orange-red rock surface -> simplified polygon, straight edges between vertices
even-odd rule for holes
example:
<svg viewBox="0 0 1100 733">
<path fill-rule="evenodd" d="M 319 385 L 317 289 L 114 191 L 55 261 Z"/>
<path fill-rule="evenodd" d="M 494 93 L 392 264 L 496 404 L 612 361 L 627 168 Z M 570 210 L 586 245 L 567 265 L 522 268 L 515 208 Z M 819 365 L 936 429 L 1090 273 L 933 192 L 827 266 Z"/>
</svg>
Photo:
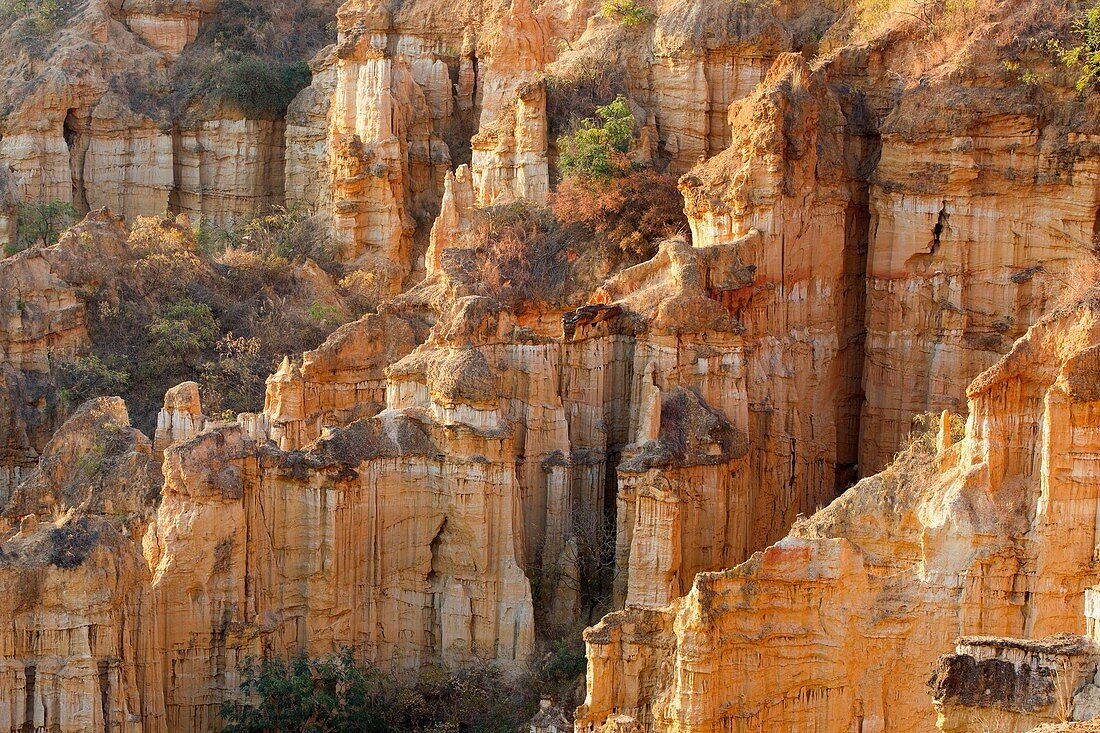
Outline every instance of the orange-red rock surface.
<svg viewBox="0 0 1100 733">
<path fill-rule="evenodd" d="M 160 84 L 220 10 L 218 2 L 94 2 L 83 4 L 42 53 L 0 55 L 0 247 L 16 243 L 27 228 L 25 203 L 63 201 L 89 216 L 54 244 L 0 259 L 0 541 L 5 629 L 0 632 L 0 731 L 216 731 L 220 706 L 238 694 L 238 664 L 248 655 L 326 654 L 352 644 L 370 661 L 399 671 L 488 660 L 522 674 L 549 632 L 589 622 L 587 700 L 577 712 L 577 732 L 1022 731 L 1067 717 L 1056 675 L 1073 673 L 1069 718 L 1099 713 L 1095 645 L 1100 434 L 1100 309 L 1091 295 L 1057 311 L 1087 284 L 1100 204 L 1098 96 L 1072 89 L 1073 73 L 1050 55 L 1051 39 L 1067 40 L 1075 7 L 1054 1 L 910 4 L 871 18 L 866 3 L 819 0 L 646 3 L 636 24 L 621 4 L 348 0 L 335 17 L 335 42 L 311 60 L 312 80 L 282 115 L 250 115 L 224 106 L 166 121 L 123 81 L 139 76 Z M 381 303 L 307 353 L 289 354 L 267 380 L 264 409 L 225 421 L 205 414 L 201 387 L 188 381 L 168 391 L 151 437 L 133 430 L 121 399 L 98 399 L 63 421 L 52 376 L 56 359 L 88 352 L 91 293 L 115 286 L 134 246 L 126 224 L 145 214 L 186 214 L 196 227 L 238 227 L 275 206 L 304 207 L 331 236 L 331 268 L 373 282 Z M 638 124 L 629 162 L 678 175 L 688 228 L 643 254 L 564 237 L 527 284 L 487 276 L 501 212 L 537 217 L 555 198 L 562 94 L 587 73 L 627 100 Z M 954 434 L 949 414 L 888 467 L 920 414 L 945 410 L 965 416 L 965 435 Z M 339 295 L 313 262 L 321 307 Z"/>
</svg>

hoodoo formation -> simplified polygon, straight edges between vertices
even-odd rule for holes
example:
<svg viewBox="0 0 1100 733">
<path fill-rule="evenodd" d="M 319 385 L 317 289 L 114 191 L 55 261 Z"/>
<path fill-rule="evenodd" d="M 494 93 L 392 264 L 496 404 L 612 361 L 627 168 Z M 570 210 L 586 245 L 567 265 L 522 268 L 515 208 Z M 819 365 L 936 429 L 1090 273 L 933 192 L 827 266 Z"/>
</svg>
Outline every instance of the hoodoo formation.
<svg viewBox="0 0 1100 733">
<path fill-rule="evenodd" d="M 1094 0 L 138 0 L 0 0 L 0 688 L 0 732 L 423 731 L 461 733 L 1084 733 L 1100 729 L 1100 5 Z"/>
</svg>

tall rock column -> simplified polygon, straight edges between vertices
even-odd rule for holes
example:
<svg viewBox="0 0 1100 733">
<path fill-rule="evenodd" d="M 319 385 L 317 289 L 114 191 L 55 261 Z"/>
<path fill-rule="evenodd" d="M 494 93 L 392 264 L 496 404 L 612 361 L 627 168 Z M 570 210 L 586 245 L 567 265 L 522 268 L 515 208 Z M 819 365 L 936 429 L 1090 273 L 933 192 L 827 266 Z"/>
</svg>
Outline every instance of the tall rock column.
<svg viewBox="0 0 1100 733">
<path fill-rule="evenodd" d="M 375 44 L 375 37 L 358 26 L 343 32 L 337 51 L 335 96 L 330 111 L 328 148 L 332 179 L 332 210 L 341 260 L 374 272 L 396 293 L 412 269 L 411 252 L 415 224 L 411 212 L 414 171 L 416 160 L 432 165 L 432 111 L 421 86 L 415 82 L 411 68 L 403 57 L 393 58 Z M 435 146 L 442 153 L 446 147 Z"/>
<path fill-rule="evenodd" d="M 846 116 L 821 72 L 812 72 L 800 55 L 781 55 L 758 91 L 729 109 L 735 137 L 729 149 L 680 179 L 695 247 L 711 253 L 705 282 L 710 291 L 744 327 L 750 482 L 760 493 L 758 520 L 769 542 L 782 537 L 798 513 L 828 503 L 854 470 L 859 411 L 862 320 L 859 257 L 867 238 L 858 226 L 850 226 L 858 197 L 855 170 L 860 162 L 845 141 Z"/>
</svg>

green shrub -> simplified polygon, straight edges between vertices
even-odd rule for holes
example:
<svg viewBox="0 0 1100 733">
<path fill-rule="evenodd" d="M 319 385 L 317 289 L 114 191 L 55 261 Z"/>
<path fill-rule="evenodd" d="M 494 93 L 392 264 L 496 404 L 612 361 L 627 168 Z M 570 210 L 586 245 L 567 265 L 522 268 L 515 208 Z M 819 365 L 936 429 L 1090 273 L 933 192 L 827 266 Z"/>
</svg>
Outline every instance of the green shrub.
<svg viewBox="0 0 1100 733">
<path fill-rule="evenodd" d="M 17 205 L 16 241 L 6 246 L 5 253 L 9 256 L 33 246 L 49 246 L 57 242 L 61 232 L 75 222 L 80 216 L 71 204 L 57 200 L 48 202 L 30 203 L 21 203 Z"/>
<path fill-rule="evenodd" d="M 352 650 L 345 650 L 336 657 L 246 660 L 241 669 L 241 689 L 247 701 L 227 704 L 222 711 L 226 733 L 266 733 L 270 731 L 314 731 L 384 733 L 513 733 L 525 729 L 522 723 L 532 715 L 532 691 L 508 684 L 496 669 L 485 664 L 454 671 L 426 668 L 413 678 L 396 678 L 357 660 Z"/>
<path fill-rule="evenodd" d="M 165 306 L 146 328 L 148 359 L 157 371 L 170 373 L 179 371 L 187 367 L 197 366 L 199 357 L 215 343 L 219 336 L 218 324 L 209 305 L 195 302 L 188 298 Z"/>
<path fill-rule="evenodd" d="M 238 109 L 249 117 L 265 118 L 282 116 L 293 99 L 299 92 L 310 84 L 311 74 L 308 64 L 302 61 L 285 62 L 281 63 L 250 56 L 246 56 L 222 67 L 219 74 L 214 77 L 211 95 L 220 103 Z"/>
<path fill-rule="evenodd" d="M 75 407 L 97 397 L 121 395 L 131 377 L 126 370 L 116 365 L 105 363 L 99 356 L 94 355 L 71 357 L 64 356 L 51 357 L 51 371 L 57 380 L 59 400 L 69 408 Z"/>
<path fill-rule="evenodd" d="M 551 643 L 551 648 L 543 657 L 538 668 L 538 674 L 544 684 L 552 684 L 572 681 L 585 674 L 587 661 L 583 644 L 577 643 L 570 644 L 565 639 L 560 639 Z"/>
<path fill-rule="evenodd" d="M 358 731 L 382 733 L 391 730 L 382 718 L 385 707 L 381 692 L 381 676 L 373 670 L 358 664 L 349 650 L 338 657 L 322 659 L 297 658 L 289 662 L 276 658 L 261 661 L 246 660 L 242 669 L 241 691 L 258 702 L 227 704 L 222 711 L 226 733 L 264 733 L 272 731 Z"/>
<path fill-rule="evenodd" d="M 209 229 L 221 240 L 216 247 L 200 248 L 195 241 L 204 235 L 167 218 L 138 218 L 127 240 L 134 257 L 118 282 L 108 283 L 86 296 L 93 360 L 66 365 L 61 384 L 71 404 L 99 394 L 116 394 L 126 399 L 134 425 L 147 432 L 152 430 L 166 390 L 183 381 L 199 381 L 207 414 L 254 412 L 263 407 L 264 381 L 285 355 L 295 356 L 318 345 L 350 316 L 342 307 L 317 305 L 320 296 L 312 276 L 296 267 L 315 254 L 323 239 L 317 241 L 315 221 L 301 214 L 279 210 L 230 232 Z"/>
<path fill-rule="evenodd" d="M 633 138 L 637 122 L 630 110 L 625 97 L 619 95 L 610 104 L 596 108 L 597 119 L 590 118 L 582 121 L 574 133 L 561 136 L 557 142 L 559 153 L 558 167 L 564 176 L 574 175 L 604 177 L 614 175 L 628 168 L 625 158 Z"/>
<path fill-rule="evenodd" d="M 284 115 L 289 104 L 298 93 L 310 84 L 312 74 L 304 60 L 284 61 L 231 52 L 213 54 L 204 58 L 188 57 L 174 68 L 174 82 L 177 87 L 177 116 L 193 105 L 198 105 L 204 111 L 224 107 L 237 110 L 249 119 L 270 119 Z"/>
<path fill-rule="evenodd" d="M 654 12 L 640 5 L 634 0 L 604 0 L 601 6 L 601 13 L 604 17 L 620 19 L 623 24 L 629 27 L 634 27 L 654 19 Z"/>
<path fill-rule="evenodd" d="M 234 108 L 250 118 L 268 119 L 281 116 L 294 96 L 310 83 L 311 77 L 307 62 L 318 50 L 335 41 L 335 12 L 339 3 L 335 0 L 317 0 L 306 3 L 293 0 L 218 0 L 214 14 L 204 17 L 199 35 L 183 52 L 171 68 L 167 106 L 175 119 L 205 119 L 220 107 Z"/>
<path fill-rule="evenodd" d="M 1083 92 L 1093 87 L 1100 79 L 1100 4 L 1097 4 L 1074 19 L 1071 29 L 1073 34 L 1079 41 L 1078 45 L 1069 49 L 1056 48 L 1062 61 L 1068 66 L 1080 70 L 1075 85 L 1078 91 Z"/>
</svg>

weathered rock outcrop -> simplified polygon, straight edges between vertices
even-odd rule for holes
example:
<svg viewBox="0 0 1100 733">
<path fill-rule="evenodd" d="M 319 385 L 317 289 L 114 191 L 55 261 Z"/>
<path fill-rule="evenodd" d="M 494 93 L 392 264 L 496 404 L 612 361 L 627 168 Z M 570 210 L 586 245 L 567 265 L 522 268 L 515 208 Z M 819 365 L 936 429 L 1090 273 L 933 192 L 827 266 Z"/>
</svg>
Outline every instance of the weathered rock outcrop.
<svg viewBox="0 0 1100 733">
<path fill-rule="evenodd" d="M 1100 688 L 1095 685 L 1098 656 L 1094 642 L 1087 637 L 1065 634 L 1038 640 L 1009 639 L 993 637 L 970 637 L 959 640 L 955 652 L 940 658 L 930 684 L 938 714 L 937 727 L 943 731 L 967 731 L 994 728 L 1010 733 L 1032 730 L 1039 723 L 1072 720 L 1088 720 L 1100 713 Z"/>
<path fill-rule="evenodd" d="M 155 0 L 123 0 L 122 9 L 126 24 L 134 32 L 148 45 L 170 57 L 177 57 L 187 45 L 197 38 L 203 15 L 213 12 L 216 6 L 212 0 L 173 0 L 166 2 Z"/>
<path fill-rule="evenodd" d="M 285 204 L 285 123 L 281 120 L 220 118 L 200 122 L 196 126 L 178 131 L 172 139 L 174 175 L 171 204 L 174 211 L 196 216 L 196 221 L 210 221 L 224 226 L 240 225 L 271 211 L 272 206 Z"/>
<path fill-rule="evenodd" d="M 424 336 L 417 339 L 416 325 L 399 316 L 371 314 L 356 322 L 340 327 L 319 349 L 303 354 L 301 366 L 286 359 L 275 374 L 268 378 L 265 406 L 262 417 L 271 438 L 282 450 L 299 450 L 321 436 L 325 428 L 347 425 L 359 419 L 371 417 L 382 411 L 386 404 L 386 368 L 410 352 Z"/>
<path fill-rule="evenodd" d="M 1089 301 L 1037 324 L 998 364 L 975 381 L 968 390 L 970 412 L 965 439 L 938 456 L 910 457 L 883 473 L 864 480 L 825 509 L 797 525 L 789 537 L 730 571 L 699 574 L 689 595 L 662 611 L 629 610 L 610 615 L 586 634 L 589 650 L 589 697 L 579 712 L 578 730 L 597 730 L 614 714 L 631 716 L 646 730 L 704 731 L 723 726 L 736 730 L 802 726 L 812 719 L 823 730 L 925 731 L 932 726 L 932 705 L 924 684 L 937 656 L 950 651 L 956 638 L 968 634 L 1033 637 L 1085 630 L 1084 592 L 1097 579 L 1092 563 L 1098 489 L 1088 458 L 1097 450 L 1095 353 L 1100 343 L 1100 307 Z"/>
<path fill-rule="evenodd" d="M 184 382 L 165 393 L 163 409 L 158 414 L 153 443 L 154 450 L 158 458 L 162 458 L 164 450 L 171 444 L 188 440 L 204 430 L 208 421 L 202 410 L 198 383 L 192 382 Z"/>
<path fill-rule="evenodd" d="M 11 187 L 0 182 L 0 246 L 10 239 L 14 201 L 69 201 L 82 212 L 106 204 L 130 217 L 169 210 L 231 227 L 284 203 L 318 210 L 336 238 L 335 268 L 370 277 L 390 300 L 269 377 L 264 410 L 219 423 L 206 417 L 195 382 L 168 392 L 152 443 L 130 429 L 120 401 L 98 401 L 60 428 L 50 360 L 88 349 L 86 298 L 132 256 L 123 222 L 97 210 L 58 243 L 0 261 L 0 549 L 10 636 L 0 635 L 0 729 L 209 731 L 218 727 L 218 707 L 238 693 L 238 664 L 245 655 L 323 654 L 353 644 L 372 662 L 403 670 L 489 659 L 518 672 L 534 655 L 536 634 L 622 606 L 588 632 L 589 688 L 578 731 L 931 731 L 974 729 L 988 713 L 1016 731 L 1060 717 L 1057 669 L 1072 666 L 1082 712 L 1096 701 L 1091 641 L 1027 641 L 1059 632 L 1096 632 L 1084 598 L 1097 577 L 1100 309 L 1092 300 L 1038 323 L 1096 236 L 1100 167 L 1095 95 L 1073 95 L 1064 81 L 1023 85 L 1000 60 L 1023 50 L 1004 39 L 1043 5 L 999 0 L 977 9 L 972 30 L 896 18 L 852 45 L 845 34 L 865 21 L 865 4 L 807 0 L 722 3 L 675 0 L 644 9 L 584 2 L 348 1 L 337 15 L 338 41 L 312 60 L 313 81 L 286 112 L 253 119 L 224 105 L 164 120 L 157 87 L 215 7 L 203 2 L 92 1 L 42 54 L 0 66 L 0 159 L 12 163 Z M 493 253 L 492 206 L 530 212 L 553 200 L 556 94 L 588 94 L 578 69 L 626 98 L 640 119 L 635 159 L 680 174 L 692 239 L 671 238 L 648 260 L 564 233 L 524 287 L 479 269 Z M 969 396 L 967 436 L 954 445 L 949 425 L 834 501 L 835 494 L 888 462 L 919 412 L 961 409 Z M 312 262 L 302 265 L 305 303 L 341 304 L 334 282 Z M 163 497 L 154 467 L 163 455 Z"/>
<path fill-rule="evenodd" d="M 149 573 L 137 540 L 157 499 L 161 474 L 152 460 L 149 439 L 130 427 L 124 403 L 116 397 L 89 402 L 53 436 L 38 466 L 16 488 L 4 511 L 5 532 L 0 547 L 1 612 L 6 621 L 0 644 L 0 725 L 9 730 L 107 731 L 112 730 L 163 731 L 163 702 L 154 637 L 154 612 Z"/>
<path fill-rule="evenodd" d="M 865 190 L 857 173 L 873 150 L 863 143 L 857 121 L 850 120 L 822 71 L 813 72 L 798 55 L 781 56 L 758 91 L 730 109 L 735 132 L 731 147 L 681 179 L 695 247 L 711 248 L 725 244 L 734 255 L 718 264 L 706 283 L 744 326 L 751 484 L 776 495 L 771 524 L 773 542 L 787 530 L 800 508 L 829 502 L 832 488 L 843 489 L 854 475 L 859 418 L 862 315 L 861 271 L 867 236 L 857 214 Z M 792 493 L 803 501 L 785 501 Z M 780 496 L 780 486 L 791 494 Z"/>
<path fill-rule="evenodd" d="M 85 293 L 112 282 L 130 258 L 123 221 L 106 210 L 94 212 L 79 225 L 69 230 L 55 246 L 26 251 L 0 261 L 0 380 L 0 496 L 5 499 L 25 471 L 37 464 L 38 456 L 59 423 L 60 414 L 51 380 L 51 359 L 83 353 L 88 347 Z"/>
</svg>

